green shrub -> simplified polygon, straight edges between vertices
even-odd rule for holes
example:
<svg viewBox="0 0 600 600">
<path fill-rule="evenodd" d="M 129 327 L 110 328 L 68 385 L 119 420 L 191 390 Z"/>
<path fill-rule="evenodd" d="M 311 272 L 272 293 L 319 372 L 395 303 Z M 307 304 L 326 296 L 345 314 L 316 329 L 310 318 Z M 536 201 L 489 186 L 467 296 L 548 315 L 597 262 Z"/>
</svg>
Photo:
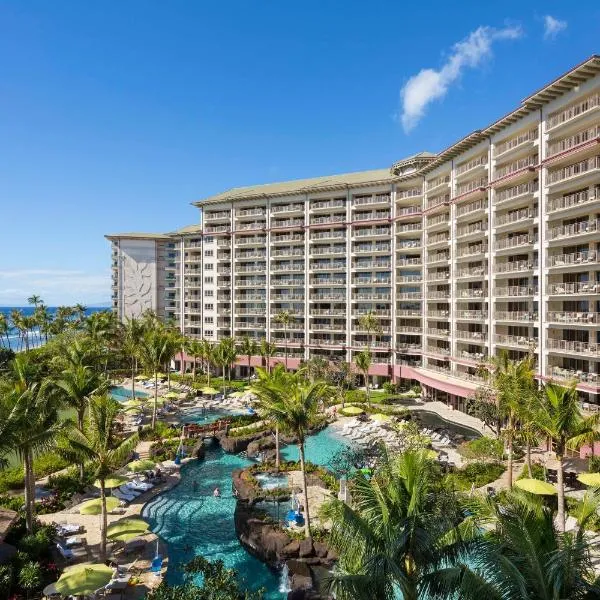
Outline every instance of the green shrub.
<svg viewBox="0 0 600 600">
<path fill-rule="evenodd" d="M 23 496 L 16 496 L 0 495 L 0 507 L 19 512 L 24 508 L 24 501 Z"/>
<path fill-rule="evenodd" d="M 505 466 L 499 463 L 485 462 L 475 462 L 455 471 L 447 477 L 449 483 L 454 483 L 457 488 L 463 490 L 469 490 L 473 484 L 478 488 L 484 486 L 497 480 L 505 472 Z"/>
<path fill-rule="evenodd" d="M 143 428 L 140 434 L 140 439 L 153 441 L 165 438 L 167 439 L 175 437 L 179 437 L 180 433 L 178 430 L 173 428 L 168 424 L 162 421 L 157 421 L 154 430 L 148 425 Z"/>
<path fill-rule="evenodd" d="M 25 590 L 28 598 L 29 598 L 30 594 L 41 588 L 43 581 L 43 573 L 41 565 L 33 560 L 24 564 L 21 568 L 18 577 L 19 586 Z"/>
<path fill-rule="evenodd" d="M 589 472 L 594 473 L 600 472 L 600 456 L 590 456 L 588 462 L 588 470 Z"/>
<path fill-rule="evenodd" d="M 0 565 L 0 599 L 4 600 L 9 597 L 9 596 L 13 583 L 14 572 L 11 564 L 6 564 L 4 565 Z"/>
<path fill-rule="evenodd" d="M 34 473 L 37 478 L 41 478 L 68 467 L 71 463 L 55 453 L 50 452 L 37 457 L 34 461 Z"/>
<path fill-rule="evenodd" d="M 464 457 L 480 460 L 484 460 L 497 461 L 502 459 L 504 452 L 504 447 L 502 441 L 487 436 L 483 436 L 464 443 L 459 447 L 459 451 Z"/>
<path fill-rule="evenodd" d="M 13 467 L 1 470 L 0 472 L 0 494 L 10 490 L 20 489 L 24 487 L 24 476 L 22 467 Z"/>
<path fill-rule="evenodd" d="M 263 423 L 256 423 L 258 424 L 253 424 L 235 428 L 228 431 L 228 437 L 243 437 L 256 434 L 260 432 L 266 432 L 271 428 Z"/>
<path fill-rule="evenodd" d="M 532 463 L 531 471 L 531 478 L 538 479 L 544 481 L 545 479 L 545 469 L 541 464 L 537 463 Z M 527 465 L 524 465 L 522 470 L 518 477 L 518 479 L 526 478 L 530 477 L 528 470 Z"/>
</svg>

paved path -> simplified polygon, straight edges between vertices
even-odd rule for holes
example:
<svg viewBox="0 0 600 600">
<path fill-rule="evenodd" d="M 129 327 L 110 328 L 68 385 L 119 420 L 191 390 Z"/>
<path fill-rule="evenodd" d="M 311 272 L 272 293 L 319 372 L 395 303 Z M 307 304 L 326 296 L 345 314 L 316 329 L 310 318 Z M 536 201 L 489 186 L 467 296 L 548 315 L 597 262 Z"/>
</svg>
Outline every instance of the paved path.
<svg viewBox="0 0 600 600">
<path fill-rule="evenodd" d="M 406 407 L 412 411 L 424 410 L 436 413 L 442 418 L 448 421 L 474 429 L 485 435 L 486 427 L 482 420 L 458 410 L 456 410 L 440 401 L 433 402 L 426 402 L 409 406 Z M 488 434 L 490 433 L 488 428 Z"/>
</svg>

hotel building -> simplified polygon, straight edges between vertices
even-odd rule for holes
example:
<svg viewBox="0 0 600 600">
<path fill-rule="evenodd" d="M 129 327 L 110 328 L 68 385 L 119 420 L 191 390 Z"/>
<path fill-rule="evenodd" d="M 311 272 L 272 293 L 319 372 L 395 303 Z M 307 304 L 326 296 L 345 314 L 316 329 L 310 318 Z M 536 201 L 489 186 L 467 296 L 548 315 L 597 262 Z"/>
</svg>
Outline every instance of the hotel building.
<svg viewBox="0 0 600 600">
<path fill-rule="evenodd" d="M 177 323 L 186 335 L 217 341 L 225 336 L 266 338 L 277 345 L 279 356 L 283 355 L 286 332 L 275 316 L 283 310 L 295 315 L 287 331 L 291 367 L 313 356 L 349 361 L 360 351 L 370 346 L 373 356 L 372 374 L 382 378 L 418 380 L 428 396 L 452 402 L 459 409 L 478 386 L 477 364 L 504 349 L 515 359 L 535 351 L 539 379 L 577 380 L 583 401 L 600 403 L 600 57 L 595 55 L 522 101 L 517 109 L 483 129 L 475 131 L 439 154 L 419 153 L 386 169 L 232 189 L 194 203 L 201 211 L 201 223 L 161 235 L 136 233 L 112 235 L 113 307 L 121 319 L 150 308 Z M 378 317 L 382 330 L 376 336 L 360 329 L 360 317 L 371 311 Z"/>
</svg>

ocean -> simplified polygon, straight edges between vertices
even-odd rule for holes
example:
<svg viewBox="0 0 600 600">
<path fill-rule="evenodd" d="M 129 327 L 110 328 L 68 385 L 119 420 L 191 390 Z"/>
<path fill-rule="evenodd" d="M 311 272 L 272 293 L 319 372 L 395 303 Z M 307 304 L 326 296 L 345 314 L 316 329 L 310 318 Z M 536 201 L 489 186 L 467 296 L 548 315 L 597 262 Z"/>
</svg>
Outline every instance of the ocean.
<svg viewBox="0 0 600 600">
<path fill-rule="evenodd" d="M 9 347 L 15 351 L 21 350 L 22 343 L 18 331 L 13 329 L 9 332 L 8 341 L 5 335 L 0 338 L 0 347 Z M 32 306 L 26 306 L 24 307 L 0 307 L 0 312 L 6 315 L 10 323 L 10 314 L 15 308 L 21 310 L 25 316 L 29 316 L 33 314 L 36 309 Z M 39 331 L 35 330 L 29 333 L 29 344 L 30 348 L 36 347 L 44 344 L 43 336 L 40 341 Z M 97 312 L 110 310 L 109 308 L 103 307 L 88 307 L 86 310 L 86 316 Z M 56 312 L 56 307 L 47 307 L 52 316 Z"/>
</svg>

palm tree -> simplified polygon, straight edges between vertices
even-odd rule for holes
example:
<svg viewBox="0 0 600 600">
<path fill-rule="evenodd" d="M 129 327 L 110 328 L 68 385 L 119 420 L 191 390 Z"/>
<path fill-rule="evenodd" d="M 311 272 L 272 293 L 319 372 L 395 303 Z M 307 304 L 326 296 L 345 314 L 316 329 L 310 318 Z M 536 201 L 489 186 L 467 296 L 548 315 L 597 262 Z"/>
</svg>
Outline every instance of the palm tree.
<svg viewBox="0 0 600 600">
<path fill-rule="evenodd" d="M 231 376 L 231 367 L 237 358 L 237 355 L 235 345 L 233 338 L 223 338 L 215 348 L 213 353 L 216 364 L 222 369 L 223 387 L 223 395 L 225 395 L 226 381 L 226 377 L 230 382 Z"/>
<path fill-rule="evenodd" d="M 538 400 L 535 414 L 536 428 L 552 442 L 558 464 L 558 521 L 560 531 L 565 532 L 565 499 L 563 461 L 567 449 L 575 449 L 585 443 L 595 441 L 599 437 L 597 426 L 600 421 L 600 414 L 584 417 L 581 412 L 576 384 L 566 387 L 552 383 L 548 383 L 544 386 L 543 391 Z"/>
<path fill-rule="evenodd" d="M 196 381 L 197 359 L 203 357 L 203 343 L 199 340 L 192 338 L 188 338 L 185 342 L 185 350 L 188 355 L 193 359 L 192 372 L 193 381 Z"/>
<path fill-rule="evenodd" d="M 370 391 L 369 370 L 372 363 L 372 358 L 370 350 L 366 348 L 366 350 L 360 352 L 355 355 L 354 360 L 356 366 L 363 375 L 364 376 L 366 391 L 367 400 L 367 404 L 370 404 Z"/>
<path fill-rule="evenodd" d="M 8 349 L 12 349 L 11 346 L 10 337 L 9 333 L 11 328 L 8 320 L 6 314 L 0 312 L 0 338 L 4 336 L 6 339 L 6 346 Z"/>
<path fill-rule="evenodd" d="M 253 390 L 258 397 L 261 413 L 283 430 L 292 433 L 297 440 L 300 458 L 305 504 L 305 536 L 310 538 L 310 518 L 307 488 L 305 454 L 305 439 L 317 413 L 319 403 L 325 400 L 331 393 L 329 386 L 322 382 L 309 383 L 298 374 L 293 374 L 276 367 L 277 375 L 271 377 L 271 382 L 256 386 Z"/>
<path fill-rule="evenodd" d="M 40 336 L 40 342 L 42 334 L 44 335 L 44 341 L 48 343 L 49 327 L 52 320 L 48 307 L 47 308 L 44 304 L 40 304 L 36 307 L 34 315 L 36 319 L 36 322 Z"/>
<path fill-rule="evenodd" d="M 73 306 L 73 314 L 76 315 L 77 321 L 80 325 L 85 321 L 86 315 L 87 307 L 81 304 L 82 303 L 78 303 Z"/>
<path fill-rule="evenodd" d="M 27 298 L 27 302 L 37 308 L 38 305 L 42 303 L 42 300 L 40 296 L 34 294 Z"/>
<path fill-rule="evenodd" d="M 259 350 L 260 354 L 264 360 L 266 367 L 269 372 L 271 371 L 271 358 L 275 355 L 276 351 L 276 344 L 272 343 L 265 339 L 262 339 Z"/>
<path fill-rule="evenodd" d="M 425 451 L 406 451 L 392 458 L 385 456 L 370 480 L 359 472 L 351 479 L 352 506 L 335 499 L 323 507 L 324 516 L 332 521 L 330 541 L 340 557 L 338 566 L 331 579 L 331 588 L 339 600 L 392 600 L 399 597 L 409 600 L 420 598 L 467 598 L 468 594 L 454 595 L 470 571 L 464 562 L 470 541 L 480 537 L 472 517 L 464 518 L 454 497 L 450 494 L 440 509 L 439 495 L 444 494 L 437 482 L 432 464 Z"/>
<path fill-rule="evenodd" d="M 167 342 L 164 360 L 164 369 L 167 374 L 168 390 L 171 390 L 171 362 L 182 350 L 184 341 L 181 332 L 176 329 L 172 328 L 167 330 Z"/>
<path fill-rule="evenodd" d="M 17 329 L 19 333 L 19 337 L 20 341 L 19 350 L 22 350 L 24 345 L 27 352 L 29 347 L 28 343 L 27 328 L 27 324 L 22 310 L 18 309 L 12 309 L 10 316 L 13 328 Z"/>
<path fill-rule="evenodd" d="M 139 351 L 139 358 L 149 373 L 154 373 L 154 401 L 152 417 L 152 430 L 156 425 L 158 401 L 158 371 L 164 364 L 170 350 L 169 346 L 171 339 L 169 332 L 164 329 L 161 324 L 151 329 L 146 330 L 140 342 Z"/>
<path fill-rule="evenodd" d="M 325 379 L 329 366 L 329 362 L 324 358 L 320 356 L 315 356 L 306 361 L 306 362 L 303 366 L 303 372 L 308 376 L 311 381 L 321 380 Z"/>
<path fill-rule="evenodd" d="M 124 355 L 128 357 L 131 367 L 132 391 L 132 395 L 135 399 L 135 387 L 140 349 L 145 330 L 145 323 L 139 319 L 133 318 L 126 318 L 123 327 L 123 336 L 121 342 L 121 350 Z"/>
<path fill-rule="evenodd" d="M 368 336 L 374 336 L 378 334 L 382 333 L 382 328 L 379 320 L 373 311 L 369 311 L 361 316 L 358 321 L 359 329 L 366 331 Z M 374 340 L 372 338 L 370 341 L 370 345 L 373 345 Z"/>
<path fill-rule="evenodd" d="M 207 385 L 210 386 L 211 369 L 211 365 L 213 361 L 214 355 L 214 347 L 208 340 L 202 339 L 200 343 L 201 343 L 201 351 L 200 355 L 202 360 L 203 366 L 203 370 L 205 371 L 207 378 Z"/>
<path fill-rule="evenodd" d="M 239 348 L 240 353 L 247 357 L 248 367 L 248 384 L 250 384 L 251 372 L 251 358 L 258 353 L 258 344 L 254 339 L 247 335 L 245 335 L 241 340 Z"/>
<path fill-rule="evenodd" d="M 52 394 L 47 393 L 46 384 L 40 376 L 40 369 L 25 355 L 17 355 L 11 364 L 12 371 L 9 375 L 5 390 L 5 400 L 10 407 L 10 421 L 15 429 L 9 438 L 14 442 L 14 447 L 24 466 L 24 494 L 27 532 L 32 534 L 35 508 L 35 478 L 33 468 L 34 458 L 54 447 L 57 436 L 64 429 L 64 423 L 59 420 L 57 404 Z"/>
<path fill-rule="evenodd" d="M 106 558 L 107 530 L 106 489 L 105 481 L 114 471 L 122 466 L 136 446 L 138 440 L 137 435 L 133 435 L 123 440 L 116 435 L 116 419 L 120 409 L 119 405 L 114 399 L 107 395 L 91 397 L 89 404 L 88 419 L 83 432 L 73 428 L 68 431 L 67 438 L 68 446 L 62 451 L 65 456 L 84 461 L 94 469 L 94 475 L 100 484 L 101 510 L 101 540 L 100 553 L 102 561 Z"/>
<path fill-rule="evenodd" d="M 274 318 L 275 323 L 281 324 L 284 328 L 285 350 L 285 364 L 286 370 L 288 367 L 288 328 L 295 319 L 293 313 L 287 310 L 283 310 L 276 314 Z"/>
</svg>

